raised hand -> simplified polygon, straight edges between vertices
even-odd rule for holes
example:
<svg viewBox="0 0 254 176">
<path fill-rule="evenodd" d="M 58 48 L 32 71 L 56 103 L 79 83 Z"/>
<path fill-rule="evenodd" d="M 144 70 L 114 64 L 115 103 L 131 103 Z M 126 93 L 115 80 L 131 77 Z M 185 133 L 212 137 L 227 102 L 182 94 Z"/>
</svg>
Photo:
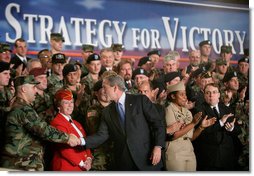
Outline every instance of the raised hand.
<svg viewBox="0 0 254 176">
<path fill-rule="evenodd" d="M 202 112 L 199 112 L 195 114 L 193 118 L 192 123 L 194 123 L 194 125 L 197 125 L 201 119 L 202 117 Z"/>
<path fill-rule="evenodd" d="M 216 117 L 213 117 L 209 119 L 206 118 L 208 118 L 207 114 L 204 119 L 203 119 L 201 123 L 201 127 L 204 128 L 208 127 L 212 125 L 216 122 Z"/>
<path fill-rule="evenodd" d="M 72 147 L 74 147 L 81 144 L 81 143 L 80 139 L 75 136 L 74 134 L 70 134 L 69 137 L 69 139 L 67 143 L 69 145 Z"/>
<path fill-rule="evenodd" d="M 235 115 L 231 113 L 229 114 L 224 115 L 224 116 L 220 119 L 223 124 L 227 123 L 226 122 L 229 117 L 230 117 Z"/>
</svg>

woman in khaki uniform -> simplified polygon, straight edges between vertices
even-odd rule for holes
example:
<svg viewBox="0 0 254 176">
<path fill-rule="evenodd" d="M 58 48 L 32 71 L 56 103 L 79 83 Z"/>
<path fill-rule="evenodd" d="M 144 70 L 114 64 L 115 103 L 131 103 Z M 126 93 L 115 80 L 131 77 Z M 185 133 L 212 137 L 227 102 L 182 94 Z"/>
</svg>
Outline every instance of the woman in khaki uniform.
<svg viewBox="0 0 254 176">
<path fill-rule="evenodd" d="M 184 125 L 177 131 L 173 135 L 172 140 L 167 142 L 166 147 L 166 170 L 175 171 L 196 171 L 196 159 L 194 151 L 191 140 L 195 139 L 202 131 L 204 128 L 213 123 L 214 120 L 207 120 L 207 117 L 203 119 L 200 126 L 194 132 L 194 128 L 199 122 L 203 113 L 198 113 L 193 117 L 191 113 L 185 106 L 187 102 L 187 99 L 184 82 L 180 82 L 176 84 L 168 87 L 169 98 L 171 102 L 169 106 L 166 109 L 166 123 L 168 127 L 178 121 L 182 122 Z"/>
</svg>

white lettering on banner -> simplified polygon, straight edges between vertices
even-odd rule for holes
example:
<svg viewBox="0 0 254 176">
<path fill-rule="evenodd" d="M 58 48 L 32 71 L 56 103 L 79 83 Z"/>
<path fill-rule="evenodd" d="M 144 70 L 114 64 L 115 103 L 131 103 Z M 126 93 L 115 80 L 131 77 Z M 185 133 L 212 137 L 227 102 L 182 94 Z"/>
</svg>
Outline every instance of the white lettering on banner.
<svg viewBox="0 0 254 176">
<path fill-rule="evenodd" d="M 198 49 L 198 43 L 200 39 L 206 40 L 210 39 L 212 42 L 212 46 L 215 53 L 220 54 L 220 46 L 224 44 L 232 46 L 232 50 L 234 54 L 239 50 L 239 54 L 243 54 L 245 37 L 246 37 L 246 32 L 237 30 L 236 31 L 228 29 L 208 28 L 196 26 L 189 27 L 182 25 L 180 27 L 180 19 L 175 17 L 173 18 L 162 16 L 162 22 L 164 31 L 155 28 L 151 29 L 145 27 L 143 28 L 138 28 L 134 26 L 127 28 L 127 22 L 113 21 L 106 19 L 99 21 L 95 19 L 87 19 L 75 17 L 71 17 L 68 19 L 62 15 L 58 21 L 57 20 L 48 15 L 30 14 L 24 13 L 22 21 L 14 17 L 21 16 L 21 12 L 20 5 L 16 3 L 10 3 L 6 6 L 5 13 L 6 21 L 14 30 L 14 34 L 7 32 L 5 33 L 6 41 L 9 42 L 14 43 L 16 39 L 22 37 L 23 33 L 27 33 L 28 37 L 27 42 L 32 43 L 47 44 L 49 40 L 51 32 L 58 32 L 62 33 L 65 39 L 65 45 L 70 46 L 80 46 L 84 43 L 88 43 L 96 46 L 109 47 L 113 43 L 120 43 L 124 45 L 125 43 L 124 39 L 126 39 L 131 46 L 125 46 L 125 48 L 132 49 L 159 49 L 163 48 L 172 50 L 176 50 L 176 48 L 181 48 L 183 52 L 188 52 L 189 49 Z M 161 38 L 165 36 L 166 42 L 161 43 Z M 131 36 L 125 36 L 127 35 L 133 35 Z"/>
</svg>

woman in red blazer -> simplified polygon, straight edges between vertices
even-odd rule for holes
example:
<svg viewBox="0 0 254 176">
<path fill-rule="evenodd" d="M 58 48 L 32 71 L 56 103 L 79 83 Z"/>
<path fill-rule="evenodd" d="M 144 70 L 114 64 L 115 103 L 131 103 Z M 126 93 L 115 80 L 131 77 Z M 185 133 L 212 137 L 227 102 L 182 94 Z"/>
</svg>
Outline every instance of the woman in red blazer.
<svg viewBox="0 0 254 176">
<path fill-rule="evenodd" d="M 61 144 L 56 144 L 53 148 L 54 151 L 51 166 L 52 166 L 52 170 L 57 171 L 77 171 L 90 170 L 92 162 L 92 155 L 89 149 L 85 150 L 77 147 L 73 148 L 67 145 Z M 79 122 L 72 120 L 70 115 L 72 114 L 74 107 L 74 103 L 73 96 L 71 91 L 67 89 L 61 89 L 55 93 L 55 101 L 57 105 L 59 111 L 55 118 L 51 121 L 51 125 L 60 130 L 69 134 L 75 134 L 79 138 L 84 137 L 87 135 Z"/>
</svg>

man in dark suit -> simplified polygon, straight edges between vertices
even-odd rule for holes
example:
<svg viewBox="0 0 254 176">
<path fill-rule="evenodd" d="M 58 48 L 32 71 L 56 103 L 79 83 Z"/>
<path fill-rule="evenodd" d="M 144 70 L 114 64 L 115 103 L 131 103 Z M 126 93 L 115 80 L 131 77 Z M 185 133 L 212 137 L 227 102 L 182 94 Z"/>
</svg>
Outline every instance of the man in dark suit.
<svg viewBox="0 0 254 176">
<path fill-rule="evenodd" d="M 28 50 L 26 42 L 23 38 L 18 38 L 15 42 L 14 46 L 16 54 L 12 57 L 10 63 L 13 64 L 14 64 L 13 69 L 17 69 L 18 67 L 22 65 L 22 71 L 21 69 L 22 73 L 25 69 L 27 65 L 27 62 L 32 58 L 30 58 L 26 56 L 27 54 L 27 50 Z"/>
<path fill-rule="evenodd" d="M 140 170 L 145 171 L 151 170 L 149 171 L 161 170 L 162 166 L 161 155 L 161 150 L 165 143 L 165 126 L 159 115 L 159 114 L 152 102 L 144 95 L 133 95 L 125 93 L 125 84 L 123 78 L 116 74 L 107 75 L 103 80 L 103 88 L 109 99 L 111 99 L 113 102 L 103 110 L 101 123 L 98 131 L 95 135 L 89 136 L 85 139 L 87 148 L 94 148 L 101 144 L 110 137 L 113 141 L 114 145 L 113 150 L 115 158 L 116 164 L 115 170 L 130 171 L 136 171 Z"/>
<path fill-rule="evenodd" d="M 234 141 L 237 136 L 240 132 L 240 129 L 236 122 L 236 121 L 231 112 L 230 108 L 219 102 L 220 94 L 218 86 L 214 83 L 210 83 L 205 86 L 204 93 L 205 102 L 198 107 L 196 112 L 202 111 L 203 116 L 208 116 L 208 119 L 216 116 L 216 123 L 204 129 L 200 135 L 194 142 L 194 147 L 197 160 L 197 170 L 210 171 L 230 171 L 235 170 L 236 159 Z"/>
</svg>

